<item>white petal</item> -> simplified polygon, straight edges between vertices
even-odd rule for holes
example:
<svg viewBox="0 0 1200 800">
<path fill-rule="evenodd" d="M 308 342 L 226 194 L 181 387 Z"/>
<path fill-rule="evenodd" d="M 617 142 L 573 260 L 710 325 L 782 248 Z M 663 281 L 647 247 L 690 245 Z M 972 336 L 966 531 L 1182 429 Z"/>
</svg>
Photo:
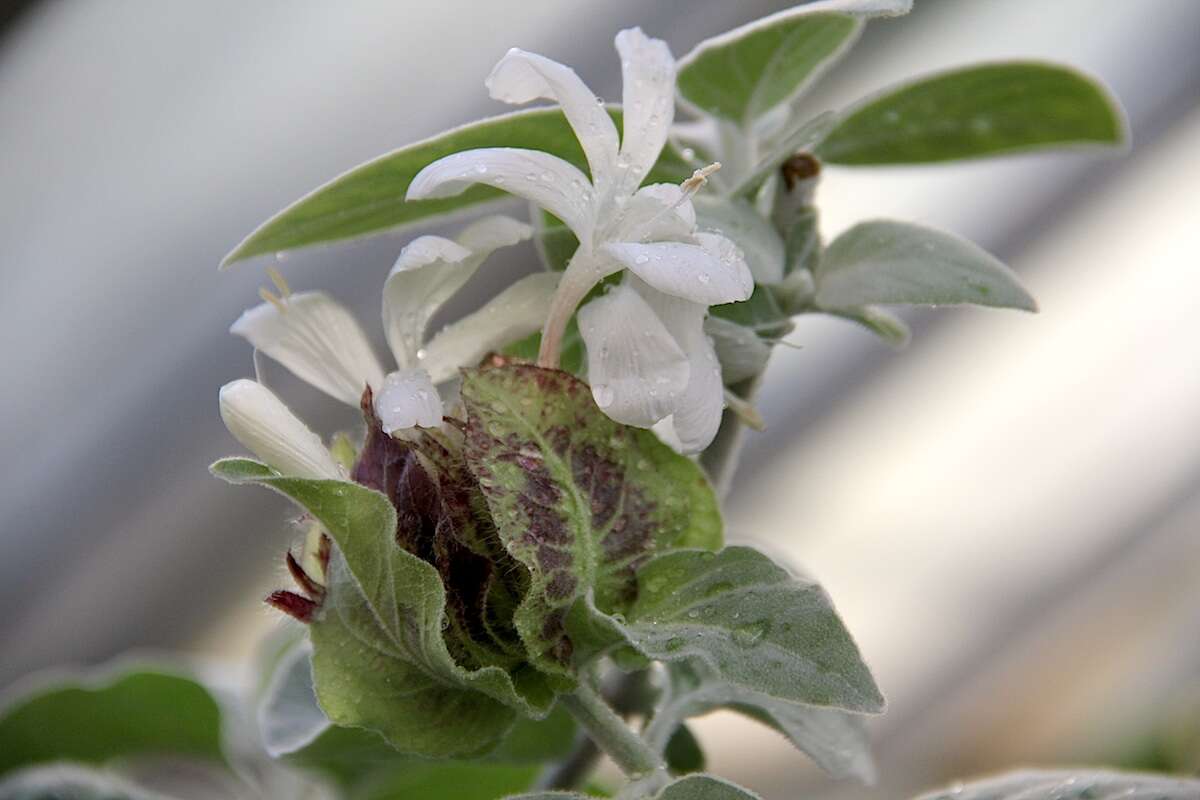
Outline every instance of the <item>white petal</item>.
<svg viewBox="0 0 1200 800">
<path fill-rule="evenodd" d="M 538 99 L 554 100 L 558 102 L 581 145 L 587 159 L 591 173 L 598 185 L 607 181 L 612 174 L 618 150 L 618 134 L 612 119 L 594 94 L 571 68 L 542 56 L 513 48 L 497 64 L 485 82 L 492 98 L 513 104 L 523 104 Z"/>
<path fill-rule="evenodd" d="M 711 341 L 703 329 L 707 309 L 703 306 L 662 293 L 646 285 L 631 280 L 631 285 L 638 290 L 648 306 L 682 348 L 689 362 L 689 375 L 686 387 L 677 399 L 671 418 L 671 425 L 680 447 L 680 452 L 694 453 L 704 449 L 713 440 L 719 426 L 725 402 L 723 381 L 718 360 Z"/>
<path fill-rule="evenodd" d="M 470 277 L 491 252 L 499 247 L 515 244 L 531 235 L 530 226 L 508 217 L 494 216 L 482 219 L 467 227 L 456 242 L 438 236 L 423 236 L 412 241 L 403 249 L 384 286 L 383 299 L 383 320 L 387 340 L 399 368 L 417 367 L 417 354 L 423 345 L 426 328 L 431 317 Z"/>
<path fill-rule="evenodd" d="M 560 277 L 559 273 L 543 272 L 526 276 L 512 284 L 477 311 L 448 326 L 432 338 L 425 347 L 421 364 L 430 374 L 434 383 L 441 383 L 454 377 L 460 367 L 477 365 L 486 354 L 542 328 Z"/>
<path fill-rule="evenodd" d="M 648 427 L 672 412 L 688 381 L 689 366 L 685 354 L 642 297 L 626 281 L 581 308 L 578 313 L 581 333 L 587 348 L 589 378 L 596 403 L 610 418 L 626 424 Z"/>
<path fill-rule="evenodd" d="M 618 165 L 623 168 L 620 191 L 625 194 L 632 193 L 644 179 L 659 157 L 674 118 L 675 61 L 665 41 L 647 37 L 639 27 L 620 31 L 616 37 L 616 47 L 621 57 L 623 80 L 623 134 Z"/>
<path fill-rule="evenodd" d="M 473 184 L 486 184 L 530 200 L 556 216 L 569 226 L 581 241 L 590 242 L 594 225 L 593 220 L 594 193 L 586 175 L 567 161 L 540 151 L 516 148 L 484 148 L 455 153 L 429 164 L 415 176 L 406 193 L 409 200 L 452 196 L 461 192 Z"/>
<path fill-rule="evenodd" d="M 278 303 L 266 303 L 248 310 L 231 326 L 231 332 L 246 339 L 256 348 L 280 363 L 302 379 L 333 397 L 356 407 L 366 386 L 379 387 L 383 378 L 383 370 L 361 328 L 350 312 L 323 292 L 305 292 L 290 295 Z"/>
<path fill-rule="evenodd" d="M 745 262 L 730 241 L 712 234 L 700 234 L 696 237 L 700 244 L 673 242 L 636 243 L 626 242 L 606 244 L 603 250 L 644 281 L 662 292 L 706 306 L 744 300 L 749 297 L 753 289 L 753 279 Z"/>
<path fill-rule="evenodd" d="M 696 213 L 692 201 L 685 197 L 680 186 L 676 184 L 654 184 L 640 188 L 621 208 L 621 213 L 616 223 L 607 232 L 607 238 L 613 241 L 643 242 L 654 241 L 689 240 L 696 227 Z"/>
<path fill-rule="evenodd" d="M 385 432 L 390 434 L 396 431 L 416 427 L 434 428 L 441 426 L 443 414 L 442 400 L 425 369 L 402 369 L 388 374 L 381 389 L 375 396 L 375 410 Z"/>
<path fill-rule="evenodd" d="M 252 380 L 240 379 L 222 386 L 219 395 L 220 413 L 227 428 L 235 438 L 261 460 L 285 476 L 316 479 L 343 479 L 341 470 L 319 437 L 300 420 L 266 387 Z"/>
</svg>

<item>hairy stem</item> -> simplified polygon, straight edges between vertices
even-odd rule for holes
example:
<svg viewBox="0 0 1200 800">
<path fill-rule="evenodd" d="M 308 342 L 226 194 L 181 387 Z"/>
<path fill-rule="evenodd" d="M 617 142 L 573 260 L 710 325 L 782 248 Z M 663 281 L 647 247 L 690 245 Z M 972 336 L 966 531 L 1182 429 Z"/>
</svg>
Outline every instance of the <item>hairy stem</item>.
<svg viewBox="0 0 1200 800">
<path fill-rule="evenodd" d="M 609 756 L 626 775 L 632 778 L 640 778 L 654 772 L 665 771 L 666 767 L 662 757 L 648 745 L 603 698 L 600 694 L 585 683 L 581 683 L 574 693 L 562 696 L 560 702 L 587 733 L 599 749 Z"/>
</svg>

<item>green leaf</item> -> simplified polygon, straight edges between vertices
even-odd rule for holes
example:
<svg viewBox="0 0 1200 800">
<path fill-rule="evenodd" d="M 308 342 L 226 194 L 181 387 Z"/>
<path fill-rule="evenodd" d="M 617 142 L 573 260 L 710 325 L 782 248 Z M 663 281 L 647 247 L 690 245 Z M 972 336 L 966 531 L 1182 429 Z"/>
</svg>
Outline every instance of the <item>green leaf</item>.
<svg viewBox="0 0 1200 800">
<path fill-rule="evenodd" d="M 567 791 L 552 791 L 542 791 L 509 796 L 506 800 L 593 800 L 590 796 L 582 793 Z"/>
<path fill-rule="evenodd" d="M 816 304 L 823 309 L 850 309 L 873 304 L 971 304 L 1036 311 L 1036 302 L 1021 285 L 1016 274 L 994 257 L 973 243 L 951 234 L 907 223 L 879 220 L 859 224 L 842 234 L 830 244 L 822 257 L 816 277 Z"/>
<path fill-rule="evenodd" d="M 956 785 L 952 788 L 921 795 L 920 800 L 1114 800 L 1118 798 L 1130 798 L 1134 800 L 1194 800 L 1200 796 L 1200 780 L 1178 778 L 1141 773 L 1126 773 L 1098 770 L 1026 770 Z"/>
<path fill-rule="evenodd" d="M 560 706 L 556 706 L 544 720 L 519 719 L 502 743 L 487 756 L 488 760 L 503 763 L 522 764 L 561 760 L 570 755 L 576 746 L 577 726 L 573 718 Z"/>
<path fill-rule="evenodd" d="M 1008 154 L 1069 145 L 1120 145 L 1127 139 L 1126 126 L 1119 105 L 1098 81 L 1077 71 L 1057 65 L 1035 62 L 1010 62 L 968 67 L 939 74 L 892 89 L 853 108 L 817 148 L 817 154 L 826 162 L 848 165 L 925 163 Z"/>
<path fill-rule="evenodd" d="M 785 701 L 765 694 L 726 683 L 700 661 L 672 663 L 669 671 L 671 682 L 669 704 L 658 712 L 665 715 L 667 723 L 705 714 L 720 708 L 728 708 L 748 716 L 779 731 L 798 749 L 807 754 L 822 768 L 835 778 L 855 777 L 867 784 L 874 779 L 875 771 L 864 716 L 857 714 Z"/>
<path fill-rule="evenodd" d="M 704 331 L 711 339 L 721 367 L 722 377 L 725 384 L 733 385 L 757 376 L 765 370 L 771 351 L 772 346 L 751 329 L 720 317 L 711 316 L 704 321 Z"/>
<path fill-rule="evenodd" d="M 223 266 L 254 256 L 284 251 L 319 243 L 343 240 L 432 220 L 486 203 L 512 197 L 491 187 L 476 186 L 454 197 L 407 202 L 405 196 L 410 183 L 418 172 L 433 161 L 457 152 L 480 147 L 518 147 L 540 150 L 565 159 L 586 172 L 586 159 L 562 112 L 557 108 L 520 111 L 473 122 L 399 149 L 354 168 L 317 189 L 268 219 L 223 259 Z M 667 147 L 646 182 L 680 182 L 692 173 L 675 149 Z M 609 109 L 619 126 L 620 110 Z"/>
<path fill-rule="evenodd" d="M 366 777 L 408 761 L 377 734 L 362 728 L 339 727 L 332 724 L 318 706 L 313 687 L 311 664 L 311 646 L 302 641 L 284 654 L 258 706 L 257 719 L 263 745 L 269 756 L 284 759 L 290 764 L 321 772 L 348 790 Z"/>
<path fill-rule="evenodd" d="M 531 788 L 540 770 L 535 766 L 517 766 L 460 762 L 414 762 L 401 769 L 371 781 L 353 795 L 354 800 L 394 800 L 398 798 L 412 798 L 416 800 L 494 800 Z"/>
<path fill-rule="evenodd" d="M 251 482 L 271 487 L 298 503 L 323 525 L 337 546 L 330 564 L 327 596 L 310 629 L 314 649 L 313 670 L 318 699 L 327 716 L 337 725 L 364 727 L 379 733 L 400 752 L 432 757 L 475 756 L 495 746 L 512 726 L 516 711 L 537 718 L 546 715 L 554 699 L 544 684 L 528 671 L 513 674 L 493 665 L 470 670 L 455 664 L 442 633 L 448 625 L 445 590 L 436 568 L 396 545 L 396 512 L 385 496 L 355 483 L 275 477 L 246 478 L 256 471 L 241 459 L 225 459 L 212 466 L 213 473 L 234 483 Z"/>
<path fill-rule="evenodd" d="M 534 237 L 537 252 L 546 268 L 553 271 L 563 271 L 578 248 L 579 242 L 573 231 L 560 220 L 547 212 L 536 209 L 532 212 L 535 232 Z"/>
<path fill-rule="evenodd" d="M 744 126 L 780 104 L 793 101 L 851 46 L 861 30 L 864 16 L 903 14 L 912 7 L 910 2 L 843 2 L 833 12 L 823 9 L 800 6 L 774 14 L 702 42 L 680 59 L 678 67 L 678 90 L 683 99 L 694 107 Z"/>
<path fill-rule="evenodd" d="M 63 764 L 23 770 L 0 782 L 0 800 L 172 800 L 165 795 L 150 791 L 104 771 Z"/>
<path fill-rule="evenodd" d="M 911 332 L 907 324 L 897 316 L 883 309 L 872 306 L 864 306 L 856 308 L 835 310 L 828 313 L 856 323 L 878 336 L 891 346 L 897 349 L 905 348 L 911 339 Z"/>
<path fill-rule="evenodd" d="M 0 713 L 0 774 L 31 765 L 55 761 L 70 761 L 101 764 L 117 759 L 163 755 L 204 759 L 225 764 L 220 741 L 221 713 L 216 701 L 204 687 L 188 677 L 163 669 L 143 666 L 64 680 L 19 697 Z"/>
<path fill-rule="evenodd" d="M 611 610 L 629 602 L 636 590 L 637 570 L 651 554 L 675 547 L 719 548 L 723 531 L 716 498 L 698 465 L 662 444 L 652 432 L 621 425 L 607 418 L 594 403 L 589 387 L 569 373 L 523 365 L 466 371 L 461 394 L 468 413 L 465 455 L 483 490 L 500 536 L 509 552 L 529 569 L 533 584 L 513 619 L 536 665 L 567 672 L 572 649 L 563 629 L 563 617 L 576 599 L 593 590 L 602 609 Z"/>
<path fill-rule="evenodd" d="M 621 638 L 649 658 L 667 662 L 696 659 L 707 666 L 716 678 L 732 686 L 786 701 L 867 713 L 881 712 L 885 703 L 856 646 L 824 591 L 811 580 L 795 577 L 750 547 L 729 547 L 717 553 L 685 549 L 658 556 L 638 569 L 638 598 L 626 615 L 626 621 L 612 617 L 583 636 L 592 647 L 606 635 Z"/>
<path fill-rule="evenodd" d="M 681 724 L 675 730 L 668 742 L 664 751 L 664 758 L 671 772 L 678 775 L 688 774 L 703 771 L 706 763 L 702 747 L 692 731 L 687 725 Z"/>
<path fill-rule="evenodd" d="M 711 310 L 711 315 L 737 324 L 754 332 L 766 340 L 778 340 L 792 331 L 794 327 L 789 315 L 781 306 L 773 287 L 757 284 L 749 300 L 713 306 Z"/>
<path fill-rule="evenodd" d="M 760 800 L 759 795 L 716 776 L 704 774 L 695 774 L 681 778 L 668 785 L 656 796 L 656 800 Z"/>
<path fill-rule="evenodd" d="M 697 197 L 694 202 L 698 230 L 718 233 L 735 242 L 742 251 L 756 283 L 778 283 L 784 277 L 784 242 L 768 221 L 758 213 L 751 204 L 744 200 L 732 198 Z"/>
</svg>

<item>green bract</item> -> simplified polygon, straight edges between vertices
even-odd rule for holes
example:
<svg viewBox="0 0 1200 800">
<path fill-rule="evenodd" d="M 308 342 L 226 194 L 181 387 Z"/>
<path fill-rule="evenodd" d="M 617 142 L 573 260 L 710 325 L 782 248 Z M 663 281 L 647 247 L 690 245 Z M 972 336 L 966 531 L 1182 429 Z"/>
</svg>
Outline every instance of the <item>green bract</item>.
<svg viewBox="0 0 1200 800">
<path fill-rule="evenodd" d="M 650 432 L 619 425 L 600 413 L 586 384 L 565 372 L 515 366 L 474 371 L 467 374 L 462 391 L 468 414 L 465 454 L 485 493 L 498 532 L 509 552 L 529 569 L 533 586 L 516 614 L 517 627 L 538 663 L 568 667 L 572 647 L 562 628 L 563 617 L 577 598 L 593 591 L 603 609 L 624 607 L 636 594 L 636 571 L 648 556 L 676 547 L 720 547 L 721 522 L 716 499 L 698 466 L 673 452 Z"/>
</svg>

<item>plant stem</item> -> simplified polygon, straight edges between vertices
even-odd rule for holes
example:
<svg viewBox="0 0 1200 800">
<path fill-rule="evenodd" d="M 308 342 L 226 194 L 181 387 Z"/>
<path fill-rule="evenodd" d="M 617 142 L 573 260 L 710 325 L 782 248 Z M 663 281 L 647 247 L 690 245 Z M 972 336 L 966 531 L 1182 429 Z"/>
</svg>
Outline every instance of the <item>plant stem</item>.
<svg viewBox="0 0 1200 800">
<path fill-rule="evenodd" d="M 665 771 L 666 767 L 662 757 L 648 745 L 603 698 L 600 694 L 584 681 L 572 694 L 563 695 L 560 700 L 564 707 L 588 734 L 597 747 L 610 757 L 627 776 L 636 779 L 658 771 Z"/>
</svg>

